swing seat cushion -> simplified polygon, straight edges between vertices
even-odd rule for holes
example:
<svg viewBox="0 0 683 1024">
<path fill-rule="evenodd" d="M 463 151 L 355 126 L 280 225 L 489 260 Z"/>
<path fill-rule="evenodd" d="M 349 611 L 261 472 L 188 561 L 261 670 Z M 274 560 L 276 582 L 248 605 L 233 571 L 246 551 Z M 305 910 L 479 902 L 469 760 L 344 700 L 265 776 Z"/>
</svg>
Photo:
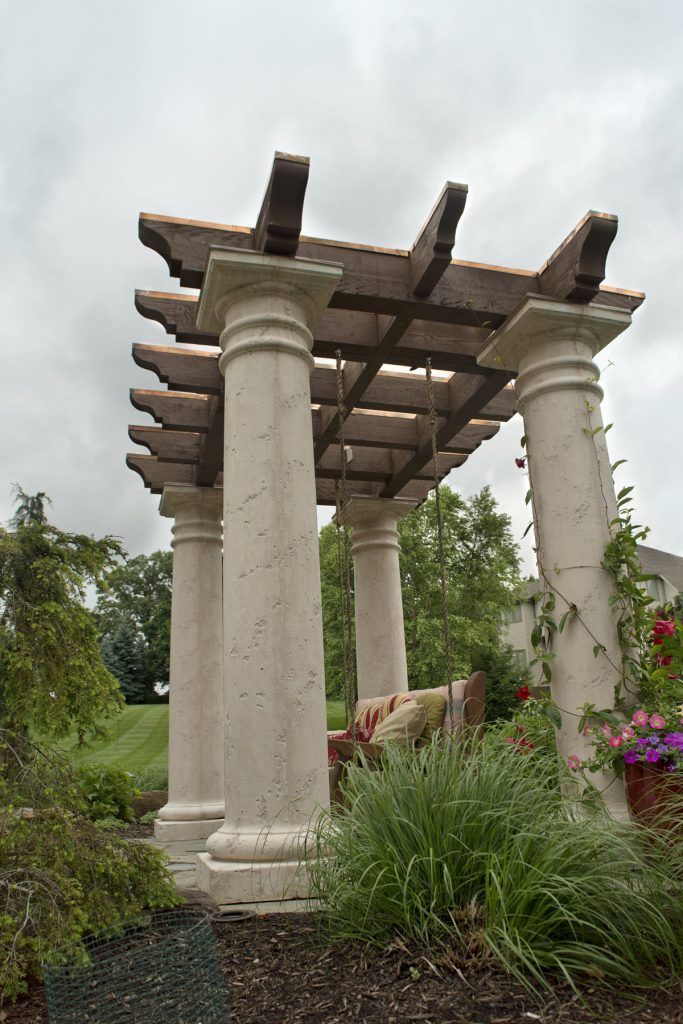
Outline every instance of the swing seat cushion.
<svg viewBox="0 0 683 1024">
<path fill-rule="evenodd" d="M 415 701 L 404 701 L 379 724 L 374 731 L 372 738 L 372 743 L 381 747 L 388 742 L 396 742 L 403 746 L 408 746 L 422 735 L 427 721 L 427 713 L 425 707 Z"/>
<path fill-rule="evenodd" d="M 462 730 L 464 713 L 465 691 L 469 680 L 457 680 L 452 683 L 453 718 L 449 718 L 448 707 L 448 686 L 442 686 L 430 689 L 409 691 L 409 696 L 413 699 L 429 695 L 442 696 L 444 703 L 444 709 L 441 724 L 436 727 L 441 728 L 445 734 L 457 733 Z"/>
<path fill-rule="evenodd" d="M 385 719 L 404 703 L 408 701 L 413 701 L 413 697 L 404 692 L 400 692 L 387 697 L 365 699 L 357 701 L 354 716 L 356 728 L 373 735 L 378 725 L 382 723 Z"/>
<path fill-rule="evenodd" d="M 447 707 L 447 699 L 439 693 L 426 691 L 418 691 L 414 693 L 415 703 L 423 707 L 426 713 L 426 721 L 421 736 L 428 743 L 437 730 L 443 730 Z"/>
</svg>

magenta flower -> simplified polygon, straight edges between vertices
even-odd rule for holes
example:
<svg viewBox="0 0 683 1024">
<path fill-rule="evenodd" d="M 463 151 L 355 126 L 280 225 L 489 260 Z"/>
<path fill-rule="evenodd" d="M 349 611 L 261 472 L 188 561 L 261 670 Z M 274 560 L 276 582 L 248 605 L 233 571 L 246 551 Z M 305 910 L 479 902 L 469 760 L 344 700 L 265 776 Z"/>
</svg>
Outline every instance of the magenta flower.
<svg viewBox="0 0 683 1024">
<path fill-rule="evenodd" d="M 633 738 L 635 734 L 634 731 L 631 727 L 625 727 L 621 734 L 624 739 L 629 739 Z"/>
<path fill-rule="evenodd" d="M 633 764 L 637 761 L 638 755 L 636 751 L 632 749 L 627 749 L 624 753 L 624 759 L 625 763 L 629 764 Z"/>
<path fill-rule="evenodd" d="M 608 738 L 612 736 L 612 730 L 609 724 L 605 723 L 600 727 L 599 732 Z"/>
<path fill-rule="evenodd" d="M 576 755 L 572 755 L 567 758 L 567 764 L 570 769 L 574 771 L 578 770 L 581 766 L 581 762 L 580 758 Z"/>
<path fill-rule="evenodd" d="M 660 753 L 655 748 L 649 748 L 646 753 L 646 761 L 650 763 L 657 763 L 660 759 Z"/>
<path fill-rule="evenodd" d="M 650 726 L 654 729 L 661 729 L 665 728 L 666 724 L 665 718 L 659 714 L 654 714 L 650 717 L 649 722 Z"/>
<path fill-rule="evenodd" d="M 620 736 L 617 736 L 610 738 L 609 743 L 610 747 L 616 748 L 620 747 L 623 743 L 623 738 Z"/>
<path fill-rule="evenodd" d="M 647 713 L 643 710 L 637 710 L 632 716 L 632 720 L 633 724 L 639 727 L 643 727 L 647 726 L 649 721 L 649 717 Z"/>
</svg>

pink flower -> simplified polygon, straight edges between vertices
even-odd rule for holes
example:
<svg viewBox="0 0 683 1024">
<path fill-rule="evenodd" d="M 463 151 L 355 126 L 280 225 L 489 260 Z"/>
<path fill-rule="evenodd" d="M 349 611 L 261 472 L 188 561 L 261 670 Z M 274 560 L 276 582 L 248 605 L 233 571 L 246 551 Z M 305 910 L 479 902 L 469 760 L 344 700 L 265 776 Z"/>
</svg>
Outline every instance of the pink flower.
<svg viewBox="0 0 683 1024">
<path fill-rule="evenodd" d="M 609 724 L 605 723 L 598 729 L 599 733 L 609 738 L 612 736 L 612 730 Z"/>
<path fill-rule="evenodd" d="M 633 738 L 635 734 L 633 729 L 630 727 L 625 727 L 622 731 L 622 737 L 625 739 L 629 739 Z"/>
<path fill-rule="evenodd" d="M 521 457 L 523 458 L 515 458 L 515 464 L 517 468 L 524 469 L 526 466 L 526 457 Z"/>
<path fill-rule="evenodd" d="M 653 630 L 654 638 L 654 644 L 657 645 L 662 644 L 662 637 L 673 637 L 675 634 L 675 620 L 657 619 L 654 624 Z"/>
<path fill-rule="evenodd" d="M 650 717 L 649 721 L 651 728 L 656 729 L 662 729 L 666 727 L 666 723 L 665 719 L 662 715 L 658 714 L 654 714 Z"/>
<path fill-rule="evenodd" d="M 617 736 L 610 738 L 609 743 L 610 747 L 616 748 L 620 747 L 623 743 L 623 738 L 620 736 Z"/>
<path fill-rule="evenodd" d="M 576 755 L 572 755 L 567 758 L 567 764 L 571 771 L 575 771 L 581 769 L 581 762 L 580 758 Z"/>
<path fill-rule="evenodd" d="M 643 710 L 637 710 L 632 716 L 632 720 L 633 724 L 639 727 L 644 727 L 648 725 L 649 717 L 647 713 Z"/>
</svg>

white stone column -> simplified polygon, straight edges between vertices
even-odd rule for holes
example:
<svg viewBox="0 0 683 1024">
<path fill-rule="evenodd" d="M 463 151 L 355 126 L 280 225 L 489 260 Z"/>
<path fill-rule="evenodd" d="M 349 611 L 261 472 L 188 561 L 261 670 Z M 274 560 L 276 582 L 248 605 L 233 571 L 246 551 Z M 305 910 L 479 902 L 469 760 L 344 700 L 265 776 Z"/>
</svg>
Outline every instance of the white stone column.
<svg viewBox="0 0 683 1024">
<path fill-rule="evenodd" d="M 554 592 L 556 601 L 555 621 L 574 604 L 578 613 L 569 618 L 562 633 L 552 633 L 552 695 L 563 716 L 557 742 L 562 755 L 589 756 L 588 740 L 577 733 L 577 708 L 588 702 L 599 708 L 612 708 L 621 665 L 615 613 L 608 602 L 613 590 L 611 578 L 601 566 L 605 548 L 615 528 L 609 525 L 618 513 L 600 406 L 603 395 L 594 356 L 628 326 L 631 319 L 628 311 L 596 305 L 581 305 L 530 295 L 494 334 L 477 360 L 481 365 L 518 371 L 515 388 L 524 422 L 530 479 L 537 522 L 537 557 L 541 589 Z M 594 776 L 614 817 L 627 818 L 622 782 L 609 775 Z M 595 643 L 604 645 L 604 653 L 593 656 Z"/>
<path fill-rule="evenodd" d="M 203 841 L 219 826 L 225 814 L 222 747 L 223 725 L 222 498 L 221 489 L 183 485 L 171 485 L 164 488 L 160 509 L 161 515 L 174 519 L 172 529 L 173 569 L 170 662 L 169 718 L 169 798 L 155 823 L 155 837 L 162 842 L 177 840 Z"/>
<path fill-rule="evenodd" d="M 300 867 L 303 839 L 310 823 L 329 803 L 322 625 L 314 464 L 310 406 L 311 332 L 342 274 L 335 264 L 217 248 L 210 253 L 197 319 L 201 329 L 220 332 L 220 366 L 225 378 L 224 541 L 224 634 L 226 815 L 224 825 L 207 840 L 207 853 L 198 857 L 198 885 L 219 903 L 278 900 L 308 895 L 308 879 Z"/>
<path fill-rule="evenodd" d="M 388 499 L 357 497 L 350 500 L 347 507 L 348 526 L 352 527 L 351 548 L 354 561 L 354 585 L 358 695 L 360 699 L 387 695 L 408 690 L 408 682 L 399 558 L 400 548 L 397 522 L 414 509 L 417 503 L 409 499 L 392 498 Z"/>
</svg>

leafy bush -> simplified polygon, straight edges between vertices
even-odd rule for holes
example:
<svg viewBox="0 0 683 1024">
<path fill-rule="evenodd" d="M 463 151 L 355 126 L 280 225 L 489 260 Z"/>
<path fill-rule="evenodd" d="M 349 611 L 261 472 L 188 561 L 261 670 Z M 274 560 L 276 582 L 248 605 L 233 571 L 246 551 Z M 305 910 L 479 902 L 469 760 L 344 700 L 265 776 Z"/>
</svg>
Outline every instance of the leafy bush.
<svg viewBox="0 0 683 1024">
<path fill-rule="evenodd" d="M 159 811 L 148 811 L 140 817 L 139 822 L 144 825 L 152 825 L 156 821 L 159 816 Z"/>
<path fill-rule="evenodd" d="M 118 819 L 122 821 L 133 821 L 132 798 L 139 794 L 134 786 L 131 774 L 116 766 L 96 764 L 81 764 L 76 769 L 76 777 L 87 807 L 86 814 L 94 821 L 110 818 Z"/>
<path fill-rule="evenodd" d="M 77 953 L 79 940 L 85 933 L 117 927 L 135 919 L 145 907 L 159 908 L 176 905 L 180 901 L 171 878 L 164 868 L 164 854 L 144 843 L 128 843 L 107 829 L 100 828 L 86 815 L 86 805 L 78 782 L 66 763 L 27 744 L 26 740 L 0 732 L 0 994 L 0 999 L 12 999 L 25 990 L 28 977 L 39 976 L 41 962 L 63 953 Z"/>
<path fill-rule="evenodd" d="M 608 818 L 593 790 L 578 805 L 568 798 L 577 779 L 549 755 L 521 756 L 516 746 L 498 742 L 471 748 L 430 745 L 416 755 L 388 745 L 382 772 L 350 765 L 344 785 L 345 803 L 321 823 L 315 837 L 316 855 L 311 868 L 315 895 L 324 902 L 332 938 L 384 943 L 398 935 L 460 963 L 472 956 L 495 958 L 528 987 L 551 989 L 554 971 L 575 987 L 582 977 L 612 983 L 652 985 L 681 973 L 683 961 L 683 840 L 635 826 L 619 825 Z M 561 775 L 564 794 L 547 782 L 554 772 Z"/>
</svg>

